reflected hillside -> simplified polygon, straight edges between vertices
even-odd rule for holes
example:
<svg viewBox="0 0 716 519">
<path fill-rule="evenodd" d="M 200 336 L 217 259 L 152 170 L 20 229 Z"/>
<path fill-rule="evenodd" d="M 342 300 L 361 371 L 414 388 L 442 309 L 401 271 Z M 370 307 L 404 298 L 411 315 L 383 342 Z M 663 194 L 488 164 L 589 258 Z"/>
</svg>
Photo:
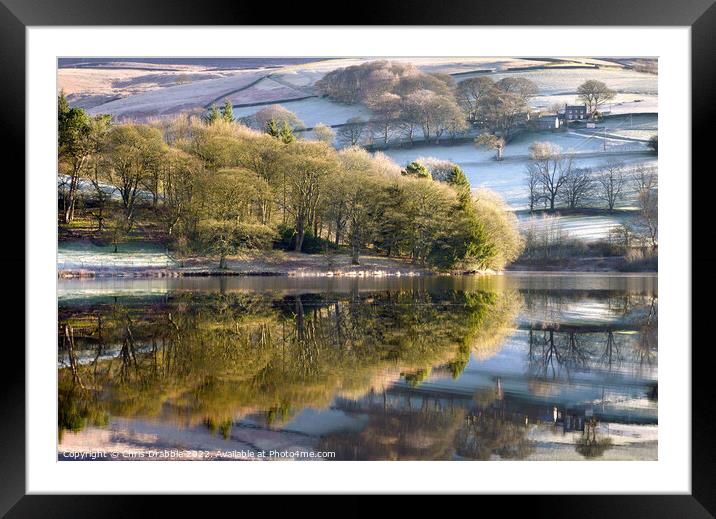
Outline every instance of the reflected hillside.
<svg viewBox="0 0 716 519">
<path fill-rule="evenodd" d="M 435 368 L 459 377 L 472 355 L 486 359 L 499 350 L 507 334 L 513 330 L 521 300 L 515 291 L 428 289 L 396 290 L 389 289 L 343 293 L 295 293 L 274 295 L 251 292 L 171 292 L 161 297 L 86 299 L 81 305 L 66 305 L 59 308 L 59 430 L 78 431 L 89 425 L 105 425 L 111 417 L 156 419 L 185 427 L 205 424 L 209 429 L 229 438 L 232 423 L 243 416 L 258 415 L 268 427 L 277 427 L 305 408 L 327 408 L 336 396 L 355 398 L 402 380 L 417 387 Z"/>
<path fill-rule="evenodd" d="M 499 389 L 479 391 L 472 401 L 411 394 L 411 392 L 390 391 L 364 398 L 356 402 L 339 402 L 339 407 L 354 415 L 367 418 L 367 425 L 359 431 L 333 433 L 322 436 L 317 449 L 335 452 L 337 460 L 448 460 L 452 459 L 487 460 L 495 458 L 508 459 L 523 459 L 533 451 L 533 442 L 528 438 L 529 426 L 529 416 L 508 410 Z"/>
</svg>

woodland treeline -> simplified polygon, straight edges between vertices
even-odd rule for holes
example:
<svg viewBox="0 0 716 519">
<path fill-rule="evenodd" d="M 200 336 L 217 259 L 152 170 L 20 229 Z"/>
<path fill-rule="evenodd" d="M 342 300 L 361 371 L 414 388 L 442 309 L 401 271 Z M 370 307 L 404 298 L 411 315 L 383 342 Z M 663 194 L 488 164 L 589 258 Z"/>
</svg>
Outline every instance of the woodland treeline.
<svg viewBox="0 0 716 519">
<path fill-rule="evenodd" d="M 496 196 L 486 193 L 475 195 L 458 165 L 434 169 L 435 175 L 424 164 L 412 163 L 402 169 L 381 153 L 371 154 L 356 145 L 337 150 L 324 140 L 299 140 L 289 124 L 269 118 L 262 130 L 252 129 L 235 121 L 228 102 L 223 110 L 213 109 L 206 115 L 187 114 L 138 124 L 114 124 L 108 115 L 91 116 L 81 108 L 71 108 L 62 94 L 58 99 L 59 155 L 59 226 L 71 228 L 79 214 L 92 222 L 94 237 L 118 248 L 130 233 L 155 228 L 167 246 L 178 253 L 196 253 L 218 258 L 220 267 L 226 267 L 226 258 L 241 251 L 280 248 L 306 252 L 321 252 L 336 249 L 350 250 L 354 263 L 359 263 L 361 253 L 369 252 L 403 259 L 419 265 L 441 268 L 501 268 L 520 253 L 521 243 L 515 219 Z"/>
<path fill-rule="evenodd" d="M 337 141 L 342 145 L 352 145 L 367 142 L 375 146 L 386 146 L 395 141 L 413 143 L 417 140 L 439 143 L 442 139 L 453 139 L 466 136 L 471 130 L 479 132 L 476 144 L 495 149 L 498 160 L 506 143 L 521 129 L 539 129 L 538 118 L 528 102 L 540 92 L 537 85 L 526 77 L 506 76 L 496 81 L 487 74 L 480 74 L 457 81 L 450 74 L 423 72 L 413 64 L 394 61 L 380 60 L 333 70 L 315 83 L 318 92 L 335 102 L 362 105 L 371 110 L 368 118 L 354 117 L 338 129 Z M 579 86 L 576 98 L 585 105 L 589 117 L 598 117 L 603 104 L 615 97 L 616 92 L 599 80 L 587 80 Z M 300 130 L 304 125 L 296 116 L 279 106 L 265 108 L 246 120 L 249 125 L 260 125 L 267 117 L 275 116 Z M 565 106 L 556 104 L 547 110 L 555 114 Z M 325 129 L 320 125 L 319 133 L 325 134 Z"/>
<path fill-rule="evenodd" d="M 374 141 L 386 145 L 397 135 L 412 143 L 417 138 L 438 142 L 443 138 L 453 138 L 462 134 L 474 124 L 508 139 L 528 110 L 528 100 L 539 92 L 536 86 L 531 80 L 515 77 L 506 77 L 496 82 L 488 76 L 478 76 L 458 82 L 448 74 L 422 72 L 414 64 L 391 61 L 375 61 L 331 71 L 315 84 L 319 92 L 334 101 L 347 104 L 363 104 L 371 110 L 369 121 L 353 120 L 347 125 L 355 135 L 361 122 Z"/>
</svg>

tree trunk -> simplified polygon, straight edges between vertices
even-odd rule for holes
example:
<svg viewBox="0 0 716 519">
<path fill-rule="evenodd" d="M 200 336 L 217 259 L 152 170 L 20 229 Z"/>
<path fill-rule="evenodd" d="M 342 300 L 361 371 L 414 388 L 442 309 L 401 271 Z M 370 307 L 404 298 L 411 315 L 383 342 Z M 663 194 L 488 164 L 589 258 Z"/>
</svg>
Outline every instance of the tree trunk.
<svg viewBox="0 0 716 519">
<path fill-rule="evenodd" d="M 296 233 L 296 240 L 294 250 L 297 252 L 301 252 L 302 246 L 304 239 L 305 235 L 305 231 L 304 227 L 302 223 L 297 226 Z"/>
<path fill-rule="evenodd" d="M 358 242 L 354 241 L 352 244 L 352 254 L 351 263 L 354 265 L 359 265 L 360 245 Z"/>
<path fill-rule="evenodd" d="M 227 267 L 226 261 L 226 257 L 222 255 L 220 258 L 219 268 L 222 269 L 226 269 Z"/>
<path fill-rule="evenodd" d="M 74 210 L 76 194 L 76 189 L 73 182 L 71 186 L 69 191 L 68 198 L 65 209 L 64 219 L 64 223 L 68 224 L 72 222 L 74 215 Z"/>
</svg>

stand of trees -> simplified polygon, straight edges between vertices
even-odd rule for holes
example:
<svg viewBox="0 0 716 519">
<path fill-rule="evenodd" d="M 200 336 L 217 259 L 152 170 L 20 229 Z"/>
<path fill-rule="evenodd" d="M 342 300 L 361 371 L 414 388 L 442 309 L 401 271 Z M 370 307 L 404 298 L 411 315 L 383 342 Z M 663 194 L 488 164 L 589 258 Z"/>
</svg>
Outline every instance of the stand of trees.
<svg viewBox="0 0 716 519">
<path fill-rule="evenodd" d="M 518 255 L 521 244 L 515 219 L 494 196 L 473 197 L 464 174 L 455 166 L 432 164 L 436 178 L 422 165 L 408 167 L 402 174 L 399 167 L 380 153 L 373 155 L 353 145 L 338 152 L 326 141 L 297 140 L 289 122 L 270 119 L 264 123 L 264 131 L 254 130 L 223 117 L 213 118 L 186 115 L 145 125 L 133 124 L 111 125 L 108 117 L 91 118 L 77 108 L 72 118 L 60 110 L 60 175 L 70 185 L 62 190 L 61 209 L 64 215 L 77 197 L 79 179 L 91 181 L 93 194 L 83 193 L 98 216 L 96 234 L 117 246 L 129 232 L 158 227 L 162 238 L 176 250 L 217 256 L 221 267 L 226 266 L 226 258 L 247 249 L 289 248 L 299 251 L 346 247 L 357 264 L 364 250 L 408 259 L 415 264 L 445 268 L 501 268 Z M 81 148 L 68 145 L 75 119 L 82 120 L 81 143 L 92 143 Z M 60 96 L 60 105 L 67 102 Z"/>
<path fill-rule="evenodd" d="M 495 159 L 501 161 L 505 147 L 518 130 L 529 127 L 530 99 L 538 94 L 538 89 L 534 82 L 524 77 L 508 76 L 496 81 L 488 76 L 478 76 L 457 82 L 448 74 L 422 72 L 413 64 L 380 60 L 333 70 L 314 84 L 318 92 L 336 102 L 348 104 L 362 104 L 371 110 L 369 118 L 353 117 L 335 131 L 320 123 L 313 131 L 318 140 L 343 147 L 366 145 L 387 146 L 396 141 L 411 144 L 418 140 L 438 143 L 442 140 L 466 136 L 475 128 L 479 134 L 475 140 L 477 146 L 495 150 Z M 275 134 L 281 131 L 302 131 L 307 127 L 296 115 L 280 105 L 271 105 L 240 121 L 248 126 Z M 616 96 L 616 92 L 600 81 L 587 80 L 578 87 L 577 98 L 586 104 L 590 118 L 596 115 L 601 107 Z M 207 117 L 208 122 L 233 119 L 230 103 L 221 110 L 213 106 Z M 648 145 L 656 151 L 658 142 L 655 137 Z"/>
<path fill-rule="evenodd" d="M 319 92 L 337 102 L 349 104 L 364 104 L 373 112 L 367 126 L 367 132 L 356 133 L 355 123 L 345 125 L 343 142 L 347 145 L 355 145 L 368 138 L 375 143 L 386 146 L 397 136 L 412 144 L 417 138 L 438 143 L 443 139 L 464 135 L 471 125 L 480 127 L 504 140 L 508 140 L 523 121 L 528 108 L 527 101 L 537 93 L 537 86 L 525 78 L 507 77 L 495 82 L 487 77 L 470 78 L 457 83 L 450 75 L 422 72 L 411 64 L 387 61 L 374 61 L 359 65 L 333 70 L 315 84 Z"/>
<path fill-rule="evenodd" d="M 534 82 L 524 77 L 508 76 L 496 81 L 488 76 L 477 76 L 457 82 L 447 74 L 422 72 L 412 64 L 381 60 L 334 70 L 315 83 L 318 92 L 336 102 L 348 104 L 363 104 L 371 110 L 370 120 L 354 119 L 340 129 L 340 140 L 343 146 L 359 145 L 366 142 L 385 147 L 397 139 L 412 144 L 417 140 L 439 143 L 443 139 L 453 139 L 459 136 L 466 136 L 471 128 L 477 128 L 480 134 L 475 141 L 478 146 L 495 149 L 497 160 L 501 160 L 504 147 L 519 129 L 527 127 L 530 99 L 538 94 L 538 89 Z M 617 93 L 601 81 L 587 80 L 578 87 L 577 98 L 586 105 L 589 117 L 596 116 L 603 105 L 615 97 Z M 655 139 L 650 145 L 655 151 L 657 143 Z"/>
<path fill-rule="evenodd" d="M 67 186 L 63 192 L 62 209 L 62 218 L 65 223 L 71 223 L 74 217 L 74 213 L 78 192 L 78 184 L 81 177 L 90 169 L 89 162 L 95 157 L 102 145 L 102 141 L 110 124 L 110 117 L 102 115 L 92 118 L 83 109 L 70 107 L 63 93 L 61 93 L 58 103 L 58 153 L 60 158 L 59 167 L 60 171 L 66 178 L 65 182 Z"/>
<path fill-rule="evenodd" d="M 636 242 L 656 250 L 658 243 L 658 177 L 656 168 L 642 164 L 630 171 L 622 162 L 608 161 L 596 170 L 574 167 L 571 156 L 563 153 L 559 147 L 549 143 L 537 142 L 531 146 L 530 151 L 532 160 L 525 170 L 525 181 L 528 192 L 529 210 L 533 211 L 542 208 L 553 211 L 560 206 L 570 209 L 602 207 L 612 213 L 628 197 L 635 200 L 637 208 L 637 223 L 621 231 L 625 233 L 624 245 L 628 247 Z"/>
</svg>

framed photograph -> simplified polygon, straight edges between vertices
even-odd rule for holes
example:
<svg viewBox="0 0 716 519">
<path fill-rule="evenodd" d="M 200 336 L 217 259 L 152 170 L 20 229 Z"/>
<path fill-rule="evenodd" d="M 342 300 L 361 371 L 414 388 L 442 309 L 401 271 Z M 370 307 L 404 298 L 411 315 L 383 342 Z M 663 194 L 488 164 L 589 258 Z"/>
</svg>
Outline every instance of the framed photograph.
<svg viewBox="0 0 716 519">
<path fill-rule="evenodd" d="M 710 236 L 709 190 L 707 126 L 713 115 L 715 8 L 709 0 L 658 6 L 648 2 L 453 4 L 438 10 L 428 3 L 382 6 L 379 14 L 357 14 L 348 25 L 315 25 L 309 14 L 252 4 L 250 14 L 222 4 L 137 3 L 25 2 L 3 0 L 0 10 L 5 144 L 21 163 L 11 171 L 25 171 L 25 197 L 9 196 L 25 219 L 24 258 L 5 261 L 10 272 L 25 270 L 25 350 L 8 347 L 15 367 L 3 399 L 1 511 L 11 517 L 35 516 L 50 507 L 61 517 L 105 513 L 108 500 L 118 502 L 109 515 L 141 511 L 131 494 L 531 494 L 524 509 L 551 516 L 713 517 L 715 502 L 708 342 L 693 339 L 709 305 L 692 300 L 692 279 L 710 288 L 711 255 L 692 253 L 692 243 Z M 692 170 L 702 172 L 692 194 Z"/>
</svg>

